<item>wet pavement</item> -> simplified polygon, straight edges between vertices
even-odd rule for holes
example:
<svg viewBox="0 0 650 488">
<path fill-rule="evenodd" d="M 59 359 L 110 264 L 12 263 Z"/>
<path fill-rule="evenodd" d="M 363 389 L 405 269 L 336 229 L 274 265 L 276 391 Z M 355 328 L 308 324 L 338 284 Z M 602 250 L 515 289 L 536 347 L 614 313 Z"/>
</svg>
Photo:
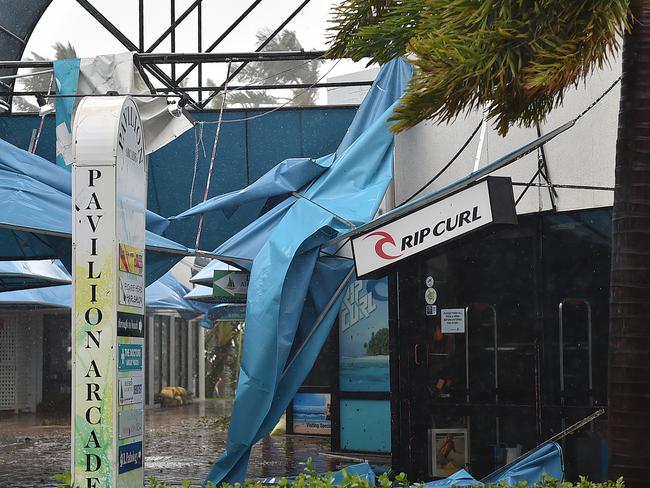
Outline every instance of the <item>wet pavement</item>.
<svg viewBox="0 0 650 488">
<path fill-rule="evenodd" d="M 145 416 L 145 477 L 153 476 L 171 486 L 180 486 L 183 479 L 191 480 L 191 486 L 200 486 L 213 461 L 224 449 L 227 431 L 220 419 L 229 414 L 231 404 L 225 400 L 208 401 L 180 407 L 146 409 Z M 38 414 L 0 415 L 0 488 L 25 487 L 57 487 L 52 475 L 69 470 L 70 454 L 70 417 Z M 265 438 L 253 448 L 249 470 L 249 478 L 290 475 L 303 471 L 306 458 L 311 457 L 317 470 L 324 471 L 339 469 L 338 460 L 326 455 L 330 450 L 329 438 L 296 436 L 274 436 Z"/>
</svg>

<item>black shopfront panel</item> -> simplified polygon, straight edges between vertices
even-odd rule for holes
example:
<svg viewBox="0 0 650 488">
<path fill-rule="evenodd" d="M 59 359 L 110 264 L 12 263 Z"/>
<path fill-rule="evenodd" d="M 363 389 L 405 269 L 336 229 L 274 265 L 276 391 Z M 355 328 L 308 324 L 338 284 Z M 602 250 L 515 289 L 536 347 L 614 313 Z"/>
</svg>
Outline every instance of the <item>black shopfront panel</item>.
<svg viewBox="0 0 650 488">
<path fill-rule="evenodd" d="M 408 472 L 412 479 L 430 479 L 435 476 L 446 476 L 458 468 L 467 466 L 475 477 L 484 476 L 602 406 L 606 406 L 606 379 L 611 208 L 552 214 L 538 214 L 520 217 L 518 226 L 498 227 L 480 232 L 404 262 L 391 276 L 391 349 L 393 432 L 393 467 Z M 595 480 L 601 479 L 606 449 L 601 434 L 604 430 L 603 422 L 595 423 L 563 441 L 568 479 L 584 474 Z"/>
</svg>

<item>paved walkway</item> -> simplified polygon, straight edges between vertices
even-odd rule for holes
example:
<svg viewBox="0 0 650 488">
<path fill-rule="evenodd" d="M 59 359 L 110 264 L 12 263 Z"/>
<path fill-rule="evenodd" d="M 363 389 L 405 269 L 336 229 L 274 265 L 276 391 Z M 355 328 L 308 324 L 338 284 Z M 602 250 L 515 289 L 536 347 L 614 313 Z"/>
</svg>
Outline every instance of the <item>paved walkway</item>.
<svg viewBox="0 0 650 488">
<path fill-rule="evenodd" d="M 200 486 L 213 461 L 224 449 L 227 431 L 216 420 L 230 412 L 230 402 L 219 400 L 179 407 L 147 409 L 145 415 L 145 477 L 153 476 L 171 486 L 180 486 L 183 479 L 191 480 L 191 486 Z M 69 417 L 36 414 L 0 415 L 0 488 L 25 487 L 56 487 L 56 483 L 50 476 L 69 470 L 70 454 L 70 424 Z M 253 448 L 248 476 L 254 478 L 295 474 L 303 470 L 306 458 L 311 457 L 318 471 L 339 469 L 334 458 L 318 455 L 329 450 L 329 439 L 316 437 L 276 436 L 265 438 Z"/>
</svg>

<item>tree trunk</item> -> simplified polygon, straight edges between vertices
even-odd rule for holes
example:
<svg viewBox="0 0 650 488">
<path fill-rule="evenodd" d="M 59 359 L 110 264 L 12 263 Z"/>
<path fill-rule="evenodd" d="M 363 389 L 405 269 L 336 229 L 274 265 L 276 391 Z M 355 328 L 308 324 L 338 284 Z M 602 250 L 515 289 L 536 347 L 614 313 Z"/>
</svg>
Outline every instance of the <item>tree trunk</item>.
<svg viewBox="0 0 650 488">
<path fill-rule="evenodd" d="M 628 488 L 650 487 L 650 0 L 632 0 L 631 5 L 635 21 L 631 33 L 626 36 L 623 52 L 623 71 L 616 159 L 613 223 L 610 304 L 610 335 L 608 388 L 609 393 L 608 426 L 610 458 L 609 471 L 610 478 L 624 477 Z"/>
</svg>

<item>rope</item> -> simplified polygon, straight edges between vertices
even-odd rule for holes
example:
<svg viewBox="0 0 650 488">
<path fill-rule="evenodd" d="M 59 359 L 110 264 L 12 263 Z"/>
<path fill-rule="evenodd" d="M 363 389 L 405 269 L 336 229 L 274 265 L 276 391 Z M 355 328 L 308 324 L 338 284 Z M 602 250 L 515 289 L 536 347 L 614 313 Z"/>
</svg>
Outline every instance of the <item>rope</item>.
<svg viewBox="0 0 650 488">
<path fill-rule="evenodd" d="M 215 161 L 218 143 L 220 135 L 225 104 L 228 86 L 228 79 L 230 76 L 232 62 L 229 62 L 228 65 L 226 79 L 224 87 L 219 116 L 217 123 L 215 138 L 213 144 L 209 167 L 203 200 L 204 203 L 208 197 L 209 189 Z M 196 238 L 195 245 L 195 249 L 199 249 L 199 243 L 204 219 L 204 215 L 202 212 L 200 215 Z"/>
<path fill-rule="evenodd" d="M 44 123 L 45 116 L 41 116 L 41 118 L 34 142 L 32 149 L 31 147 L 31 152 L 35 154 L 37 149 Z M 53 73 L 51 76 L 50 83 L 48 89 L 47 95 L 50 95 L 53 87 L 55 77 Z"/>
<path fill-rule="evenodd" d="M 201 144 L 203 151 L 204 158 L 206 155 L 205 148 L 203 144 L 203 125 L 197 124 L 194 134 L 195 140 L 195 146 L 194 163 L 192 180 L 191 189 L 189 197 L 189 208 L 193 207 L 193 195 L 194 191 L 198 165 L 199 155 L 199 144 Z"/>
<path fill-rule="evenodd" d="M 11 79 L 16 79 L 34 76 L 51 73 L 54 71 L 50 69 L 51 70 L 46 70 L 37 72 L 33 72 L 24 74 L 8 75 L 0 76 L 0 80 Z"/>
<path fill-rule="evenodd" d="M 574 119 L 574 122 L 578 121 L 581 118 L 598 104 L 622 79 L 622 76 L 619 76 L 611 85 L 582 112 Z"/>
</svg>

